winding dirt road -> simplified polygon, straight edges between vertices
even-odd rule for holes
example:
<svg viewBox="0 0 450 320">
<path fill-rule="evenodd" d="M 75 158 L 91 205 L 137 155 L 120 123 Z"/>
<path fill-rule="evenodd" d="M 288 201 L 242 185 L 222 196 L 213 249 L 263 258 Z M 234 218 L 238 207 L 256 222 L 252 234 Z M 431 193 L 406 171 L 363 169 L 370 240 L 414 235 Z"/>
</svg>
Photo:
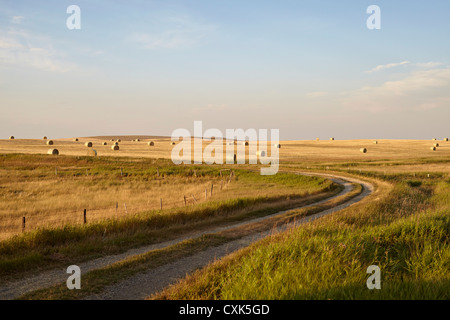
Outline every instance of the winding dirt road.
<svg viewBox="0 0 450 320">
<path fill-rule="evenodd" d="M 328 214 L 344 209 L 368 196 L 375 189 L 371 183 L 357 179 L 331 174 L 294 172 L 299 174 L 324 177 L 344 186 L 343 190 L 338 194 L 329 198 L 299 208 L 306 208 L 322 204 L 351 192 L 353 188 L 352 183 L 363 185 L 363 191 L 357 196 L 331 209 L 325 210 L 298 220 L 264 232 L 258 232 L 216 247 L 211 247 L 201 252 L 133 276 L 123 281 L 106 288 L 102 293 L 90 296 L 86 299 L 118 299 L 122 300 L 131 299 L 143 299 L 161 290 L 175 281 L 215 260 L 223 257 L 254 242 L 275 232 L 307 223 Z M 162 249 L 183 241 L 196 238 L 206 234 L 212 234 L 263 221 L 292 210 L 290 209 L 266 216 L 239 223 L 235 223 L 224 227 L 213 228 L 206 231 L 196 233 L 169 241 L 126 251 L 125 253 L 100 258 L 77 264 L 81 270 L 82 274 L 132 257 L 136 255 L 146 253 L 156 249 Z M 52 286 L 66 281 L 68 276 L 65 270 L 57 269 L 44 272 L 37 275 L 12 282 L 0 288 L 0 299 L 13 299 L 31 291 Z"/>
</svg>

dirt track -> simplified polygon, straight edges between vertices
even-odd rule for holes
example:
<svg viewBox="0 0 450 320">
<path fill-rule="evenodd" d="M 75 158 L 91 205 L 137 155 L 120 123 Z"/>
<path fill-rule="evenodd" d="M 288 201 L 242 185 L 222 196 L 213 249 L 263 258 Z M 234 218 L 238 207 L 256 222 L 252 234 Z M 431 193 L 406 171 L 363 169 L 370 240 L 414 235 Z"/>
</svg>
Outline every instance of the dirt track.
<svg viewBox="0 0 450 320">
<path fill-rule="evenodd" d="M 209 248 L 204 251 L 134 276 L 121 282 L 106 288 L 102 293 L 88 297 L 88 299 L 143 299 L 150 295 L 159 291 L 173 282 L 198 268 L 203 267 L 215 259 L 219 259 L 230 253 L 246 246 L 274 232 L 309 222 L 316 219 L 347 207 L 359 201 L 370 194 L 373 190 L 373 186 L 369 183 L 361 180 L 334 175 L 301 173 L 307 175 L 316 175 L 325 177 L 344 185 L 344 190 L 332 197 L 300 208 L 315 206 L 349 193 L 352 189 L 351 183 L 358 183 L 364 186 L 363 192 L 359 195 L 342 204 L 335 207 L 298 220 L 296 222 L 280 226 L 276 229 L 258 233 L 215 247 Z M 184 240 L 196 238 L 205 234 L 210 234 L 232 229 L 244 225 L 262 221 L 271 217 L 285 213 L 285 210 L 271 215 L 240 223 L 236 223 L 225 227 L 215 228 L 173 240 L 165 242 L 130 250 L 122 254 L 104 257 L 83 263 L 76 264 L 81 268 L 82 274 L 131 257 L 135 255 L 170 246 Z M 66 281 L 67 277 L 66 270 L 57 269 L 41 273 L 37 275 L 10 283 L 0 289 L 0 299 L 13 299 L 34 290 L 51 286 Z"/>
</svg>

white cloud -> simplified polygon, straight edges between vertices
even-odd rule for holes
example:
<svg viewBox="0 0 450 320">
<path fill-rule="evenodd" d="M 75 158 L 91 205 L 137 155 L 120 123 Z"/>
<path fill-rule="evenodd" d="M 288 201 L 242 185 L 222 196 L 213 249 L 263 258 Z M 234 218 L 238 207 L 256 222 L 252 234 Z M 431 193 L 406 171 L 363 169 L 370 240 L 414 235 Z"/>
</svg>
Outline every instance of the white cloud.
<svg viewBox="0 0 450 320">
<path fill-rule="evenodd" d="M 0 50 L 3 49 L 9 50 L 16 49 L 20 49 L 24 48 L 23 45 L 22 45 L 13 39 L 9 38 L 0 38 Z"/>
<path fill-rule="evenodd" d="M 58 53 L 53 50 L 51 45 L 45 41 L 41 41 L 36 37 L 30 35 L 26 32 L 20 31 L 3 31 L 2 29 L 0 39 L 0 67 L 31 68 L 43 70 L 51 72 L 58 72 L 58 73 L 71 71 L 77 68 L 74 64 L 60 59 Z"/>
<path fill-rule="evenodd" d="M 157 19 L 153 26 L 151 26 L 151 31 L 132 34 L 130 39 L 147 49 L 170 49 L 191 47 L 197 44 L 205 37 L 213 31 L 215 27 L 198 23 L 187 17 L 182 16 L 180 17 L 173 16 L 175 17 L 161 18 Z"/>
<path fill-rule="evenodd" d="M 425 63 L 416 63 L 413 65 L 418 67 L 425 68 L 434 68 L 436 67 L 444 65 L 442 64 L 444 63 L 436 62 L 427 62 Z"/>
<path fill-rule="evenodd" d="M 379 86 L 367 86 L 355 91 L 344 93 L 341 99 L 341 104 L 348 109 L 353 110 L 367 111 L 375 113 L 415 110 L 423 110 L 443 107 L 447 107 L 450 100 L 450 67 L 421 70 L 412 72 L 405 78 L 395 81 L 388 81 Z"/>
<path fill-rule="evenodd" d="M 436 98 L 432 101 L 428 101 L 424 103 L 420 104 L 416 107 L 416 110 L 423 110 L 425 111 L 437 108 L 439 108 L 445 105 L 447 106 L 450 105 L 450 97 L 438 97 L 440 98 Z"/>
<path fill-rule="evenodd" d="M 13 16 L 11 20 L 12 23 L 15 24 L 20 24 L 24 18 L 23 16 Z"/>
<path fill-rule="evenodd" d="M 411 63 L 408 61 L 404 61 L 397 63 L 393 63 L 381 65 L 379 65 L 372 69 L 366 72 L 368 73 L 372 73 L 387 69 L 388 69 L 399 66 L 409 64 Z"/>
</svg>

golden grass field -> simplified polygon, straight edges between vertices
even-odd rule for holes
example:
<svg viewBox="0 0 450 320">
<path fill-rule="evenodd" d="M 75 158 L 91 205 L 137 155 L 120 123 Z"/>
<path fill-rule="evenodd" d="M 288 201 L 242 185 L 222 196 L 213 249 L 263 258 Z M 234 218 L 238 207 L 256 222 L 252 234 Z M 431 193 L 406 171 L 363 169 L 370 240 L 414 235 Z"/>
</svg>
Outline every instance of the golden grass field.
<svg viewBox="0 0 450 320">
<path fill-rule="evenodd" d="M 134 136 L 81 137 L 76 143 L 73 138 L 63 139 L 52 139 L 55 144 L 49 147 L 44 139 L 28 139 L 0 140 L 0 154 L 43 154 L 50 162 L 42 168 L 37 167 L 27 171 L 10 170 L 6 167 L 0 167 L 0 179 L 1 183 L 0 196 L 0 240 L 21 232 L 21 216 L 27 216 L 27 224 L 35 227 L 59 227 L 69 224 L 81 224 L 83 220 L 82 210 L 87 209 L 90 222 L 110 218 L 118 218 L 137 214 L 145 210 L 154 210 L 160 208 L 160 199 L 163 199 L 163 209 L 185 206 L 183 196 L 187 196 L 187 204 L 210 200 L 209 196 L 205 199 L 205 189 L 209 191 L 211 184 L 216 185 L 213 200 L 231 199 L 240 195 L 244 189 L 246 194 L 253 197 L 287 193 L 289 188 L 269 189 L 265 183 L 254 183 L 250 186 L 242 183 L 227 184 L 226 179 L 218 177 L 179 178 L 170 176 L 148 181 L 137 179 L 128 179 L 116 184 L 109 175 L 89 175 L 89 165 L 68 165 L 60 162 L 61 156 L 92 156 L 95 149 L 98 157 L 114 157 L 137 161 L 141 159 L 170 159 L 172 148 L 170 138 L 164 137 Z M 448 162 L 450 155 L 450 142 L 442 141 L 422 140 L 377 140 L 379 144 L 374 144 L 372 140 L 362 140 L 280 141 L 280 166 L 287 168 L 293 164 L 297 167 L 312 169 L 316 166 L 338 165 L 342 163 L 356 163 L 359 170 L 389 173 L 420 172 L 433 172 L 450 173 Z M 112 140 L 121 139 L 119 152 L 111 150 Z M 46 155 L 51 147 L 59 150 L 60 156 Z M 59 176 L 75 171 L 79 174 L 75 177 L 63 178 Z M 429 150 L 436 142 L 440 144 L 436 151 Z M 84 146 L 87 141 L 94 143 L 92 149 Z M 361 153 L 359 148 L 367 148 L 367 153 Z M 153 141 L 155 146 L 148 146 L 148 141 Z M 203 149 L 209 143 L 203 142 Z M 120 174 L 116 168 L 115 177 Z M 23 163 L 24 168 L 29 164 Z M 417 158 L 422 160 L 416 163 Z M 424 163 L 428 159 L 429 163 Z"/>
<path fill-rule="evenodd" d="M 281 141 L 280 156 L 280 162 L 320 161 L 324 162 L 349 161 L 383 161 L 402 160 L 414 158 L 444 158 L 450 156 L 450 142 L 439 139 L 435 141 L 429 140 L 371 140 L 331 140 L 310 141 L 306 140 L 298 141 Z M 78 142 L 73 141 L 74 138 L 62 139 L 53 139 L 54 146 L 46 146 L 46 140 L 40 139 L 18 139 L 12 140 L 0 139 L 0 153 L 46 154 L 49 149 L 54 148 L 58 149 L 61 155 L 82 156 L 91 155 L 90 149 L 96 150 L 98 156 L 109 156 L 170 159 L 172 147 L 170 138 L 142 136 L 107 136 L 103 137 L 95 137 L 79 138 Z M 119 152 L 111 150 L 112 140 L 121 139 Z M 93 148 L 84 147 L 84 143 L 89 141 L 93 143 Z M 436 143 L 440 145 L 435 152 L 429 149 Z M 367 153 L 361 153 L 359 148 L 367 148 Z M 154 146 L 147 146 L 148 141 L 154 141 Z M 203 150 L 209 143 L 203 142 Z M 139 138 L 140 142 L 132 141 Z M 106 147 L 101 144 L 107 142 Z M 374 145 L 373 141 L 379 141 Z"/>
<path fill-rule="evenodd" d="M 197 164 L 175 166 L 171 160 L 173 145 L 168 137 L 132 136 L 111 136 L 71 139 L 52 139 L 54 144 L 49 147 L 43 139 L 0 139 L 0 274 L 8 278 L 39 268 L 60 267 L 73 260 L 82 261 L 172 239 L 195 232 L 293 208 L 327 198 L 340 192 L 340 186 L 325 178 L 292 174 L 296 172 L 315 172 L 357 177 L 374 183 L 375 191 L 360 202 L 311 224 L 310 228 L 298 228 L 299 235 L 286 232 L 286 237 L 301 237 L 294 241 L 271 237 L 231 256 L 221 264 L 215 263 L 163 293 L 162 298 L 254 298 L 257 291 L 261 298 L 329 298 L 327 288 L 343 275 L 331 273 L 343 269 L 348 281 L 362 288 L 365 266 L 376 262 L 383 266 L 387 282 L 391 274 L 391 288 L 382 292 L 384 297 L 448 299 L 448 241 L 448 222 L 450 167 L 450 141 L 437 140 L 376 140 L 357 140 L 281 141 L 279 173 L 274 176 L 260 175 L 259 170 L 264 165 L 236 164 L 213 165 Z M 90 279 L 96 279 L 84 294 L 130 275 L 141 267 L 158 265 L 189 254 L 201 248 L 224 243 L 240 235 L 233 233 L 231 238 L 216 236 L 196 239 L 188 248 L 166 249 L 119 264 L 113 273 L 109 267 L 93 272 Z M 336 298 L 372 297 L 351 287 L 337 290 Z M 52 288 L 38 292 L 34 298 L 66 298 L 67 290 L 63 282 L 61 296 L 52 294 Z M 276 270 L 281 282 L 273 282 L 271 275 L 259 274 L 267 264 L 275 263 L 267 270 Z M 309 273 L 291 292 L 285 283 L 295 283 L 304 276 L 304 269 Z M 111 150 L 112 140 L 121 139 L 119 151 Z M 58 148 L 60 156 L 46 154 L 49 148 Z M 298 255 L 309 259 L 292 259 L 291 253 L 304 249 Z M 237 279 L 238 287 L 228 288 L 229 279 Z M 249 283 L 255 286 L 248 295 L 245 289 Z M 87 224 L 83 223 L 83 209 L 87 209 Z M 301 293 L 306 283 L 311 296 Z M 353 268 L 353 261 L 361 261 L 361 268 Z M 26 229 L 22 231 L 22 217 L 26 217 Z M 352 191 L 356 195 L 363 189 L 360 185 Z M 94 143 L 91 149 L 83 144 L 88 141 Z M 404 278 L 414 281 L 414 290 Z M 290 210 L 288 215 L 307 212 Z M 242 148 L 242 141 L 237 141 L 233 146 Z M 440 144 L 434 152 L 430 149 L 436 143 Z M 247 160 L 251 148 L 245 147 Z M 366 249 L 360 249 L 362 238 Z M 252 258 L 246 262 L 243 253 Z M 216 296 L 217 285 L 222 293 Z M 163 198 L 163 211 L 159 208 Z M 209 193 L 213 184 L 214 194 Z M 354 249 L 342 252 L 346 247 Z M 205 141 L 203 149 L 210 143 Z"/>
</svg>

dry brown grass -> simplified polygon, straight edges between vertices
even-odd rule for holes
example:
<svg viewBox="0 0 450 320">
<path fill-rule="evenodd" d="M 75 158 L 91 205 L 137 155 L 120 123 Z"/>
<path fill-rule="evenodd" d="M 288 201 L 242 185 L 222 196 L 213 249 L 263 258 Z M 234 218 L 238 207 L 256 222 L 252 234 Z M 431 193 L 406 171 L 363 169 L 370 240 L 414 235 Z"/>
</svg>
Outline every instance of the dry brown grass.
<svg viewBox="0 0 450 320">
<path fill-rule="evenodd" d="M 278 149 L 280 156 L 280 162 L 328 161 L 345 161 L 395 159 L 404 159 L 422 157 L 444 158 L 450 156 L 450 142 L 442 142 L 437 152 L 431 152 L 429 140 L 377 140 L 378 144 L 374 145 L 373 140 L 323 140 L 319 141 L 281 141 L 283 148 Z M 120 152 L 115 152 L 101 143 L 110 137 L 95 137 L 79 138 L 79 142 L 72 139 L 53 139 L 57 144 L 61 155 L 85 156 L 87 151 L 84 143 L 89 141 L 93 142 L 93 147 L 97 152 L 99 156 L 117 156 L 141 158 L 153 158 L 170 159 L 173 147 L 170 143 L 170 138 L 160 138 L 139 136 L 144 143 L 136 143 L 122 136 L 120 147 Z M 0 153 L 45 154 L 48 149 L 42 144 L 40 139 L 20 139 L 10 140 L 2 139 L 0 143 Z M 361 154 L 359 150 L 365 147 L 371 150 L 366 154 Z M 152 141 L 156 144 L 150 150 L 147 143 Z M 203 149 L 210 143 L 203 142 Z M 269 155 L 272 145 L 267 146 Z M 250 147 L 245 146 L 247 154 Z"/>
<path fill-rule="evenodd" d="M 145 174 L 137 175 L 141 169 L 135 169 L 135 174 L 129 177 L 120 175 L 120 171 L 116 170 L 98 175 L 90 174 L 90 166 L 62 166 L 54 167 L 26 168 L 27 163 L 17 162 L 16 164 L 0 169 L 0 238 L 2 240 L 21 232 L 22 217 L 26 216 L 26 231 L 41 227 L 61 227 L 66 225 L 83 223 L 83 210 L 87 208 L 87 219 L 89 223 L 111 218 L 124 218 L 147 211 L 160 209 L 160 199 L 163 199 L 163 209 L 168 209 L 185 206 L 184 197 L 186 195 L 186 204 L 190 206 L 208 201 L 218 201 L 238 198 L 243 196 L 250 197 L 260 197 L 295 194 L 296 190 L 286 186 L 273 185 L 269 183 L 253 181 L 249 183 L 233 179 L 228 184 L 229 172 L 224 172 L 223 176 L 170 176 L 150 177 Z M 211 185 L 213 185 L 213 195 L 211 198 Z"/>
<path fill-rule="evenodd" d="M 129 216 L 144 210 L 158 209 L 160 205 L 159 199 L 163 197 L 163 207 L 184 206 L 183 194 L 187 196 L 189 201 L 193 202 L 192 193 L 199 202 L 204 200 L 204 188 L 210 188 L 211 183 L 216 184 L 214 200 L 229 199 L 241 196 L 244 187 L 247 196 L 260 196 L 270 194 L 287 192 L 287 189 L 271 189 L 264 185 L 245 186 L 238 183 L 233 184 L 219 193 L 219 180 L 203 179 L 183 180 L 166 178 L 160 185 L 159 181 L 144 181 L 124 180 L 118 184 L 106 182 L 92 176 L 85 176 L 66 178 L 56 177 L 54 173 L 44 177 L 34 177 L 31 172 L 0 169 L 0 199 L 0 240 L 21 231 L 21 218 L 25 213 L 27 217 L 27 226 L 60 226 L 69 223 L 82 223 L 82 209 L 88 209 L 88 221 L 95 221 L 116 216 L 116 203 L 120 203 L 117 212 L 118 217 L 125 215 L 125 202 Z M 445 160 L 450 158 L 450 142 L 442 142 L 438 150 L 433 153 L 429 148 L 429 140 L 377 140 L 380 144 L 374 145 L 372 140 L 323 140 L 321 141 L 282 141 L 283 147 L 279 149 L 281 163 L 331 163 L 356 162 L 362 171 L 374 171 L 387 173 L 420 172 L 450 172 L 450 167 Z M 99 157 L 107 156 L 139 158 L 155 158 L 170 159 L 172 147 L 169 138 L 140 136 L 141 141 L 154 141 L 154 146 L 149 149 L 147 143 L 138 143 L 130 141 L 132 137 L 121 137 L 120 151 L 113 151 L 110 146 L 102 146 L 102 142 L 109 139 L 118 140 L 118 137 L 92 137 L 73 139 L 55 139 L 60 155 L 86 156 L 88 151 L 84 143 L 91 140 Z M 2 139 L 0 143 L 0 154 L 20 153 L 29 154 L 46 154 L 49 148 L 39 139 L 20 139 L 10 140 Z M 436 163 L 408 163 L 409 159 L 418 158 L 444 161 Z M 370 146 L 370 151 L 366 154 L 359 153 L 359 149 Z M 404 164 L 390 165 L 394 161 L 405 161 Z M 57 168 L 61 172 L 71 168 Z M 239 142 L 234 148 L 243 146 Z M 376 166 L 368 165 L 374 163 L 380 164 Z M 248 154 L 249 147 L 245 149 Z"/>
<path fill-rule="evenodd" d="M 27 223 L 27 231 L 39 227 L 59 227 L 70 224 L 81 224 L 83 220 L 83 209 L 87 209 L 88 222 L 100 221 L 107 218 L 126 217 L 147 210 L 159 209 L 161 197 L 163 201 L 163 209 L 185 205 L 180 190 L 188 195 L 195 194 L 199 202 L 204 201 L 203 193 L 205 188 L 210 188 L 212 181 L 208 179 L 183 180 L 179 179 L 165 179 L 159 187 L 159 181 L 140 182 L 129 180 L 117 185 L 106 186 L 102 183 L 96 183 L 96 178 L 87 176 L 79 178 L 45 178 L 31 181 L 27 180 L 23 181 L 19 176 L 12 183 L 10 179 L 14 179 L 11 172 L 6 173 L 2 172 L 2 176 L 9 181 L 2 180 L 2 187 L 0 207 L 0 239 L 4 239 L 10 236 L 21 232 L 21 217 L 26 215 Z M 217 190 L 215 198 L 222 198 Z M 116 206 L 118 202 L 118 208 L 116 214 Z M 189 204 L 193 201 L 189 199 Z"/>
<path fill-rule="evenodd" d="M 319 141 L 282 141 L 283 148 L 280 151 L 280 162 L 287 161 L 291 162 L 310 161 L 352 161 L 369 160 L 373 161 L 386 159 L 393 160 L 408 159 L 421 157 L 426 158 L 445 158 L 450 156 L 450 143 L 442 143 L 438 152 L 431 152 L 429 149 L 430 144 L 428 140 L 377 140 L 378 144 L 374 145 L 373 140 L 338 140 L 332 141 L 323 140 Z M 363 154 L 358 151 L 362 148 L 367 148 L 370 152 Z"/>
</svg>

